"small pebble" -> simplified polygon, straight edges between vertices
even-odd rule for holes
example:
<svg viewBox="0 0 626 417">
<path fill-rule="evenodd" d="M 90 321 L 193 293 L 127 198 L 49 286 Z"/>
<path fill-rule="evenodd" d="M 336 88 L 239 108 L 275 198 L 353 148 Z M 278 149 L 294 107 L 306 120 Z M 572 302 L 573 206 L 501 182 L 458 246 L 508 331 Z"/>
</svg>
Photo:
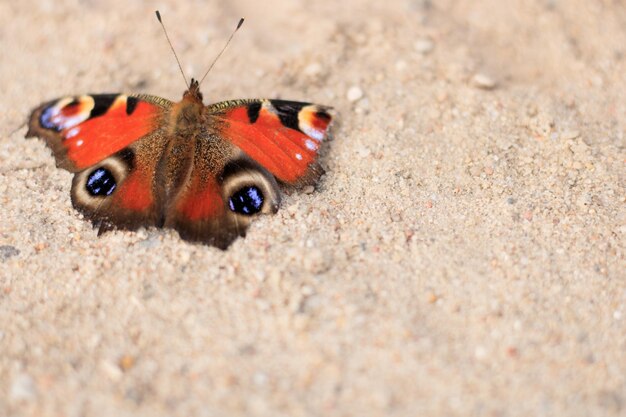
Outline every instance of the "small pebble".
<svg viewBox="0 0 626 417">
<path fill-rule="evenodd" d="M 160 246 L 161 242 L 158 235 L 153 235 L 148 238 L 139 242 L 138 245 L 148 249 L 156 248 L 156 247 Z"/>
<path fill-rule="evenodd" d="M 300 290 L 300 291 L 303 296 L 308 297 L 314 294 L 315 292 L 316 291 L 312 287 L 308 285 L 304 285 Z"/>
<path fill-rule="evenodd" d="M 185 264 L 189 262 L 191 257 L 191 255 L 190 253 L 186 251 L 183 251 L 179 253 L 179 259 L 181 263 L 181 264 Z"/>
<path fill-rule="evenodd" d="M 0 246 L 0 261 L 4 261 L 8 259 L 9 258 L 16 256 L 20 254 L 20 250 L 14 247 L 14 246 L 7 245 L 4 245 Z"/>
<path fill-rule="evenodd" d="M 314 62 L 305 67 L 304 72 L 305 75 L 313 77 L 320 75 L 322 71 L 322 67 L 319 63 L 315 62 Z"/>
<path fill-rule="evenodd" d="M 34 245 L 34 250 L 38 253 L 49 247 L 49 244 L 44 242 L 39 242 Z"/>
<path fill-rule="evenodd" d="M 356 152 L 358 156 L 362 158 L 366 158 L 370 156 L 371 154 L 371 150 L 365 147 L 360 147 Z"/>
<path fill-rule="evenodd" d="M 123 373 L 119 366 L 112 362 L 107 360 L 100 363 L 100 368 L 103 373 L 109 378 L 113 381 L 118 381 L 123 377 Z"/>
<path fill-rule="evenodd" d="M 288 207 L 287 207 L 285 211 L 292 217 L 295 217 L 297 213 L 298 215 L 299 209 L 298 204 L 296 203 Z"/>
<path fill-rule="evenodd" d="M 422 54 L 427 54 L 433 50 L 434 49 L 434 45 L 433 41 L 427 38 L 421 38 L 423 39 L 419 39 L 414 43 L 414 47 L 416 51 Z"/>
<path fill-rule="evenodd" d="M 565 140 L 569 140 L 578 138 L 580 136 L 580 132 L 576 130 L 567 130 L 561 134 L 561 138 Z"/>
<path fill-rule="evenodd" d="M 472 79 L 472 81 L 475 86 L 482 89 L 489 90 L 494 89 L 497 85 L 496 81 L 494 79 L 487 75 L 483 73 L 477 73 Z"/>
<path fill-rule="evenodd" d="M 256 385 L 259 386 L 265 386 L 268 381 L 268 375 L 262 372 L 256 372 L 253 376 L 253 380 Z"/>
<path fill-rule="evenodd" d="M 519 356 L 519 352 L 517 348 L 513 346 L 508 346 L 505 351 L 508 357 L 514 358 Z"/>
<path fill-rule="evenodd" d="M 534 104 L 530 104 L 526 110 L 526 114 L 530 117 L 533 118 L 538 115 L 538 109 L 536 105 Z"/>
<path fill-rule="evenodd" d="M 10 388 L 9 394 L 9 398 L 14 401 L 18 402 L 23 401 L 30 401 L 35 400 L 37 396 L 37 392 L 34 381 L 29 375 L 25 374 L 18 374 L 14 379 Z"/>
<path fill-rule="evenodd" d="M 355 102 L 359 100 L 363 97 L 363 92 L 361 88 L 357 86 L 353 86 L 348 89 L 347 94 L 347 99 L 351 102 Z"/>
<path fill-rule="evenodd" d="M 129 370 L 133 367 L 135 363 L 135 359 L 133 356 L 129 355 L 125 355 L 120 358 L 120 359 L 118 363 L 120 369 L 125 372 Z"/>
<path fill-rule="evenodd" d="M 478 346 L 475 348 L 474 355 L 477 360 L 483 360 L 487 358 L 487 351 L 485 347 L 482 346 Z"/>
<path fill-rule="evenodd" d="M 305 194 L 312 194 L 314 192 L 315 188 L 312 186 L 310 185 L 303 187 L 302 192 Z"/>
<path fill-rule="evenodd" d="M 395 66 L 396 70 L 401 72 L 405 70 L 407 70 L 406 69 L 408 65 L 406 61 L 402 60 L 398 60 L 395 64 Z"/>
</svg>

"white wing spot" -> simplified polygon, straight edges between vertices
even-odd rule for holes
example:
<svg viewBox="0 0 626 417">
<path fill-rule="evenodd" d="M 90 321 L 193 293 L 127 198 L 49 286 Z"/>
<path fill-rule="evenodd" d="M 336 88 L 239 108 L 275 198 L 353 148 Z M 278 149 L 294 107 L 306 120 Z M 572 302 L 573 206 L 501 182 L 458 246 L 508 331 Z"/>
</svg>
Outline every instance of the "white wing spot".
<svg viewBox="0 0 626 417">
<path fill-rule="evenodd" d="M 80 139 L 76 142 L 76 146 L 80 146 L 84 143 L 82 139 Z"/>
<path fill-rule="evenodd" d="M 314 128 L 307 125 L 302 126 L 302 124 L 300 125 L 301 129 L 306 135 L 319 142 L 323 140 L 325 136 L 325 132 Z"/>
<path fill-rule="evenodd" d="M 317 150 L 318 147 L 316 143 L 309 139 L 306 139 L 305 144 L 306 148 L 313 151 Z"/>
<path fill-rule="evenodd" d="M 296 159 L 301 160 L 303 159 L 302 155 L 300 153 L 296 153 L 295 155 Z"/>
<path fill-rule="evenodd" d="M 71 129 L 66 133 L 65 138 L 68 139 L 73 137 L 77 135 L 80 131 L 81 130 L 77 127 L 75 127 Z"/>
</svg>

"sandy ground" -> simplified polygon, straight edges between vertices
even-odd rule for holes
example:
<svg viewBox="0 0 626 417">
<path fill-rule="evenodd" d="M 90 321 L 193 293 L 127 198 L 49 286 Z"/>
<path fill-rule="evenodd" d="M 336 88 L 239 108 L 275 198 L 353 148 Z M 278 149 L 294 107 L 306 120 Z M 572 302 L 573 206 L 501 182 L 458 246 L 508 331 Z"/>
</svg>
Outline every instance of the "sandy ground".
<svg viewBox="0 0 626 417">
<path fill-rule="evenodd" d="M 55 0 L 0 2 L 0 122 L 0 416 L 559 416 L 626 415 L 626 264 L 625 260 L 626 6 L 619 0 L 266 1 L 150 2 Z M 114 232 L 101 237 L 70 207 L 70 174 L 59 169 L 41 140 L 23 140 L 24 127 L 14 132 L 37 103 L 62 95 L 90 92 L 147 92 L 178 100 L 185 87 L 152 12 L 159 7 L 187 72 L 197 76 L 205 69 L 241 15 L 248 20 L 202 89 L 209 101 L 249 97 L 278 97 L 332 104 L 342 116 L 321 160 L 328 171 L 317 192 L 288 195 L 278 215 L 261 219 L 227 251 L 185 243 L 172 231 Z"/>
</svg>

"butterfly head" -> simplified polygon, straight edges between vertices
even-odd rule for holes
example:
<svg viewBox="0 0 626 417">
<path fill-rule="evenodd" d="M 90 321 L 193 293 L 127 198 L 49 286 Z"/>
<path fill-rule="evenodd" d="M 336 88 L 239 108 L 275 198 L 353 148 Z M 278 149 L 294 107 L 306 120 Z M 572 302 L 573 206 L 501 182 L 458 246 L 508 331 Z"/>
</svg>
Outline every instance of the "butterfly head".
<svg viewBox="0 0 626 417">
<path fill-rule="evenodd" d="M 200 91 L 199 84 L 198 80 L 192 78 L 190 85 L 183 95 L 183 100 L 189 100 L 197 102 L 201 105 L 203 100 L 203 96 Z"/>
</svg>

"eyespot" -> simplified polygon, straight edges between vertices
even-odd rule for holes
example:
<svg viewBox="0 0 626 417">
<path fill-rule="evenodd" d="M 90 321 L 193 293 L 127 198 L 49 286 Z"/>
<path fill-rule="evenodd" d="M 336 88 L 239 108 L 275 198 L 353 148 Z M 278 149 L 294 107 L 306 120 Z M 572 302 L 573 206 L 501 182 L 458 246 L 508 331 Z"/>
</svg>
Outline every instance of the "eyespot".
<svg viewBox="0 0 626 417">
<path fill-rule="evenodd" d="M 229 198 L 229 206 L 232 211 L 244 215 L 253 215 L 260 212 L 262 209 L 264 201 L 264 197 L 260 189 L 255 186 L 247 186 L 240 189 Z"/>
<path fill-rule="evenodd" d="M 116 187 L 116 182 L 112 172 L 104 168 L 99 168 L 90 173 L 86 182 L 85 186 L 89 194 L 93 196 L 107 196 L 113 193 Z"/>
<path fill-rule="evenodd" d="M 57 115 L 58 115 L 59 111 L 55 106 L 51 105 L 43 110 L 41 114 L 39 119 L 41 126 L 47 129 L 52 129 L 57 131 L 61 131 L 61 128 L 52 121 L 52 118 Z"/>
</svg>

